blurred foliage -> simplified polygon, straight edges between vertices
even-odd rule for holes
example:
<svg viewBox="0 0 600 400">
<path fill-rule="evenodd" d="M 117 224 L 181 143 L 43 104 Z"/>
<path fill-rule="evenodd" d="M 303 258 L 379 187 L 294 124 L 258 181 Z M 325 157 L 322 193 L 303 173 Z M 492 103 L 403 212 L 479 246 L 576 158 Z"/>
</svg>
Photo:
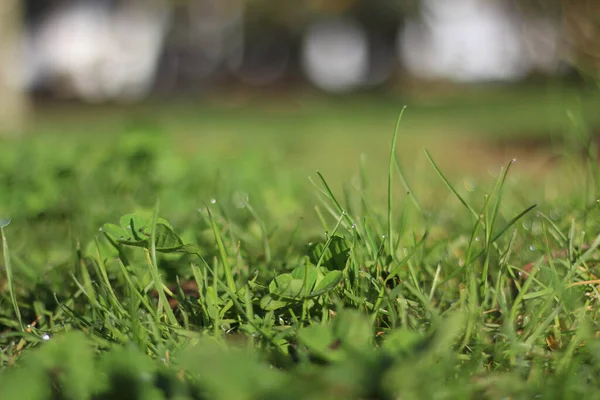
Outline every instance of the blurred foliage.
<svg viewBox="0 0 600 400">
<path fill-rule="evenodd" d="M 576 398 L 593 397 L 599 387 L 597 275 L 599 267 L 600 180 L 593 127 L 584 108 L 567 110 L 572 126 L 551 153 L 560 157 L 554 169 L 544 177 L 528 174 L 512 162 L 481 175 L 486 179 L 469 185 L 431 164 L 406 175 L 404 158 L 388 160 L 389 151 L 376 153 L 393 172 L 388 201 L 372 194 L 386 184 L 372 184 L 372 176 L 388 178 L 384 168 L 369 173 L 357 160 L 359 175 L 350 185 L 335 185 L 319 174 L 309 191 L 304 177 L 289 173 L 298 159 L 313 157 L 321 149 L 327 158 L 349 163 L 347 152 L 359 135 L 348 132 L 370 128 L 367 142 L 389 142 L 389 136 L 374 136 L 373 118 L 385 115 L 382 102 L 367 108 L 360 102 L 342 113 L 333 107 L 298 119 L 325 126 L 302 138 L 282 137 L 281 128 L 298 129 L 291 119 L 274 125 L 274 136 L 258 136 L 267 119 L 255 109 L 243 112 L 203 110 L 235 132 L 233 138 L 263 150 L 233 152 L 231 135 L 214 138 L 230 151 L 223 154 L 203 135 L 193 147 L 182 135 L 170 137 L 153 124 L 131 123 L 122 134 L 95 136 L 93 129 L 112 130 L 86 122 L 91 131 L 77 135 L 58 125 L 58 137 L 47 132 L 20 140 L 3 140 L 0 164 L 2 219 L 13 218 L 9 225 L 3 222 L 0 285 L 0 399 L 346 399 Z M 551 116 L 522 105 L 532 103 L 528 97 L 516 107 L 527 115 L 514 116 L 501 107 L 491 107 L 488 123 L 517 129 L 529 117 L 547 123 Z M 217 124 L 192 106 L 185 129 L 192 136 L 202 126 L 220 134 Z M 455 138 L 449 135 L 438 143 L 436 162 L 457 164 L 448 150 Z M 464 119 L 472 123 L 481 104 L 455 104 L 446 111 L 455 116 L 462 106 Z M 286 142 L 292 150 L 273 162 L 267 149 Z M 182 115 L 165 106 L 162 111 L 182 126 Z M 420 109 L 423 119 L 434 120 L 431 109 Z M 402 147 L 408 142 L 409 132 L 397 136 Z M 463 157 L 471 157 L 470 148 L 463 147 Z M 383 120 L 385 130 L 394 124 Z"/>
</svg>

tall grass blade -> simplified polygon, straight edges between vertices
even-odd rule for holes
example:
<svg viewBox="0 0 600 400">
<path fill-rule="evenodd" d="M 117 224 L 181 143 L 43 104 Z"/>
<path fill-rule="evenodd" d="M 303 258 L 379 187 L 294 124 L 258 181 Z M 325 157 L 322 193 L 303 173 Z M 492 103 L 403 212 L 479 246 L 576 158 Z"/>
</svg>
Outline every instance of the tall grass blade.
<svg viewBox="0 0 600 400">
<path fill-rule="evenodd" d="M 159 202 L 157 199 L 152 219 L 149 258 L 149 266 L 155 289 L 159 296 L 158 309 L 158 314 L 160 315 L 163 309 L 170 324 L 177 327 L 179 324 L 174 314 L 169 305 L 165 292 L 165 288 L 162 281 L 161 275 L 158 269 L 158 265 L 156 253 L 156 228 L 159 211 Z M 146 250 L 146 254 L 148 255 L 148 250 Z"/>
<path fill-rule="evenodd" d="M 477 219 L 479 217 L 475 210 L 470 206 L 468 204 L 452 185 L 441 171 L 427 150 L 425 150 L 426 156 L 436 172 L 445 184 L 450 190 L 458 199 L 470 212 L 473 216 L 473 217 Z"/>
<path fill-rule="evenodd" d="M 389 164 L 388 175 L 388 194 L 387 199 L 388 203 L 387 216 L 387 235 L 389 250 L 392 257 L 394 256 L 393 252 L 394 248 L 393 241 L 393 218 L 392 214 L 393 202 L 393 197 L 392 193 L 393 187 L 393 174 L 396 156 L 396 144 L 400 125 L 406 106 L 404 106 L 397 119 L 396 125 L 391 144 Z"/>
<path fill-rule="evenodd" d="M 2 237 L 2 241 L 3 255 L 7 278 L 8 287 L 12 305 L 20 327 L 22 331 L 25 331 L 18 303 L 15 291 L 12 266 L 10 257 L 9 248 L 4 229 L 4 226 L 0 226 L 0 233 Z"/>
<path fill-rule="evenodd" d="M 210 222 L 218 249 L 219 253 L 219 257 L 224 270 L 227 286 L 232 293 L 236 293 L 237 291 L 236 285 L 233 276 L 232 270 L 228 260 L 228 256 L 220 234 L 214 218 L 211 213 L 209 207 L 206 207 Z M 218 279 L 216 275 L 214 279 Z"/>
</svg>

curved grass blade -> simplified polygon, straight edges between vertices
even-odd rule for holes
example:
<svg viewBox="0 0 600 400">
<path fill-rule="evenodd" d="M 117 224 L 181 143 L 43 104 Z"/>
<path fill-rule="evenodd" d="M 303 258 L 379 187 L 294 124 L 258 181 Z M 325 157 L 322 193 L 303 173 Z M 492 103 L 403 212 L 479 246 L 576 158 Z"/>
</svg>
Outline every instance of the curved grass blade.
<svg viewBox="0 0 600 400">
<path fill-rule="evenodd" d="M 228 261 L 228 256 L 216 223 L 209 208 L 210 207 L 206 207 L 210 222 L 213 232 L 219 251 L 219 257 L 223 266 L 225 274 L 227 286 L 232 293 L 236 293 L 237 291 L 236 285 L 233 276 L 231 268 Z"/>
<path fill-rule="evenodd" d="M 340 204 L 337 200 L 330 188 L 323 176 L 319 171 L 317 171 L 317 175 L 318 175 L 325 188 L 327 194 L 329 198 L 333 201 L 341 216 L 346 220 L 349 225 L 352 225 L 354 222 L 348 213 L 346 213 Z"/>
<path fill-rule="evenodd" d="M 446 185 L 451 191 L 459 200 L 471 213 L 476 219 L 479 217 L 475 210 L 470 206 L 467 203 L 463 198 L 450 183 L 443 173 L 441 171 L 427 150 L 424 150 L 427 157 L 437 173 Z"/>
<path fill-rule="evenodd" d="M 537 207 L 537 203 L 532 205 L 520 213 L 512 219 L 491 239 L 490 243 L 493 243 L 497 240 L 513 225 L 521 218 L 536 207 Z M 465 268 L 470 265 L 473 261 L 477 259 L 485 253 L 486 249 L 483 249 L 461 267 L 456 270 L 445 279 L 439 286 L 443 285 L 464 271 Z"/>
<path fill-rule="evenodd" d="M 160 313 L 162 308 L 166 314 L 170 324 L 173 326 L 179 326 L 178 322 L 172 310 L 168 305 L 169 304 L 165 294 L 164 287 L 158 268 L 156 253 L 156 244 L 157 224 L 159 209 L 159 201 L 157 200 L 154 213 L 152 219 L 150 245 L 150 249 L 145 249 L 148 257 L 151 275 L 154 282 L 155 289 L 159 295 L 158 313 Z"/>
<path fill-rule="evenodd" d="M 389 245 L 389 249 L 391 255 L 394 249 L 393 242 L 393 232 L 392 209 L 392 200 L 393 174 L 395 158 L 396 146 L 399 128 L 406 106 L 404 106 L 398 117 L 392 141 L 390 153 L 388 176 L 388 207 L 387 214 L 388 232 L 387 230 Z"/>
<path fill-rule="evenodd" d="M 14 288 L 14 283 L 12 271 L 12 267 L 10 258 L 9 249 L 4 230 L 4 226 L 9 224 L 4 224 L 6 225 L 0 226 L 0 233 L 2 237 L 2 243 L 4 262 L 6 271 L 7 279 L 11 301 L 20 327 L 22 331 L 24 331 L 24 327 Z"/>
</svg>

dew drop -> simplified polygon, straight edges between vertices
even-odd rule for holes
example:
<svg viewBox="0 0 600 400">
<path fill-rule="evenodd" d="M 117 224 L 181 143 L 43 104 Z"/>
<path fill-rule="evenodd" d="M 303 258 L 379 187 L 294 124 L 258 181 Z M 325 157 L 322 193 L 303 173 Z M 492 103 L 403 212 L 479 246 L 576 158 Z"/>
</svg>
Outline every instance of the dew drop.
<svg viewBox="0 0 600 400">
<path fill-rule="evenodd" d="M 50 339 L 51 338 L 50 335 L 46 334 L 43 334 L 42 336 L 42 340 L 46 341 Z"/>
<path fill-rule="evenodd" d="M 534 245 L 530 245 L 529 248 L 530 251 L 534 251 L 535 250 L 535 246 Z"/>
<path fill-rule="evenodd" d="M 216 204 L 217 201 L 216 198 L 211 198 L 210 201 L 211 204 Z"/>
<path fill-rule="evenodd" d="M 99 230 L 101 232 L 103 232 L 103 227 L 100 227 Z"/>
<path fill-rule="evenodd" d="M 382 234 L 382 238 L 385 239 L 386 237 L 385 233 L 383 236 Z"/>
<path fill-rule="evenodd" d="M 6 219 L 0 218 L 0 228 L 3 228 L 7 226 L 11 223 L 11 219 L 10 218 Z"/>
<path fill-rule="evenodd" d="M 480 240 L 479 236 L 478 238 L 477 236 L 475 239 L 476 242 L 479 242 Z"/>
<path fill-rule="evenodd" d="M 356 227 L 358 226 L 354 223 L 355 224 L 352 224 L 351 228 L 354 229 L 358 228 Z"/>
<path fill-rule="evenodd" d="M 514 157 L 511 161 L 511 163 L 516 163 L 517 161 L 516 157 L 515 159 Z"/>
</svg>

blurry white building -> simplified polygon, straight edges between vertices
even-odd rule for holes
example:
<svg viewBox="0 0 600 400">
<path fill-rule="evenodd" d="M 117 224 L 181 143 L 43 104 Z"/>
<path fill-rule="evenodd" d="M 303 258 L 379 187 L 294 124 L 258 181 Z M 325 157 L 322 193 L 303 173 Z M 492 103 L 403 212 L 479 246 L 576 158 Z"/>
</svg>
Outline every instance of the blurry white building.
<svg viewBox="0 0 600 400">
<path fill-rule="evenodd" d="M 547 73 L 555 73 L 559 58 L 558 45 L 561 33 L 558 24 L 547 18 L 539 17 L 526 20 L 502 0 L 422 0 L 420 17 L 407 20 L 399 27 L 403 14 L 386 3 L 363 0 L 361 8 L 319 13 L 298 12 L 293 29 L 280 22 L 277 12 L 265 19 L 261 12 L 252 14 L 246 0 L 186 0 L 182 2 L 158 0 L 64 0 L 31 28 L 26 37 L 26 86 L 50 88 L 54 92 L 94 102 L 141 99 L 153 88 L 196 91 L 223 78 L 234 78 L 240 83 L 256 86 L 277 83 L 299 66 L 309 82 L 325 91 L 344 92 L 384 83 L 400 65 L 404 65 L 409 74 L 426 79 L 447 79 L 464 82 L 517 80 L 534 69 Z"/>
<path fill-rule="evenodd" d="M 549 72 L 558 62 L 559 27 L 550 20 L 541 18 L 534 21 L 525 21 L 510 8 L 508 2 L 492 0 L 422 0 L 422 16 L 409 20 L 399 34 L 398 42 L 400 59 L 410 74 L 427 79 L 447 79 L 463 82 L 488 81 L 507 81 L 521 79 L 534 68 Z"/>
<path fill-rule="evenodd" d="M 309 26 L 305 32 L 302 49 L 302 66 L 309 80 L 316 86 L 326 91 L 339 92 L 351 90 L 359 87 L 366 83 L 369 70 L 369 44 L 365 30 L 355 21 L 349 19 L 329 18 L 325 20 L 318 21 Z"/>
<path fill-rule="evenodd" d="M 131 100 L 143 97 L 152 86 L 158 61 L 163 49 L 163 42 L 170 23 L 170 11 L 165 0 L 124 0 L 111 7 L 106 4 L 89 1 L 66 3 L 50 12 L 29 34 L 26 41 L 27 87 L 49 86 L 56 90 L 93 102 L 117 99 Z"/>
</svg>

